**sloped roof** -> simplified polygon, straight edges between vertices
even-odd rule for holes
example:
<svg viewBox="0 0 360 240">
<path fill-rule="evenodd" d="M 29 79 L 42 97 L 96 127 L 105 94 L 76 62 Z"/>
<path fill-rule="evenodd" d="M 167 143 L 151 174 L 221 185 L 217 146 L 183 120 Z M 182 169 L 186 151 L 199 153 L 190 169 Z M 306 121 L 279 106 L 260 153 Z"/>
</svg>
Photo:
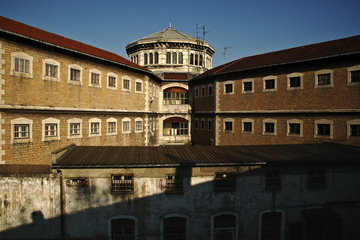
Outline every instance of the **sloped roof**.
<svg viewBox="0 0 360 240">
<path fill-rule="evenodd" d="M 135 68 L 143 71 L 150 72 L 148 69 L 134 63 L 114 53 L 109 52 L 86 44 L 67 38 L 24 24 L 4 17 L 0 16 L 0 31 L 6 32 L 17 35 L 23 37 L 29 38 L 46 44 L 54 45 L 58 47 L 63 48 L 95 57 L 110 61 L 129 67 Z"/>
<path fill-rule="evenodd" d="M 139 41 L 142 40 L 165 40 L 188 40 L 186 41 L 193 40 L 195 41 L 198 40 L 198 39 L 192 36 L 177 30 L 171 27 L 168 28 L 163 30 L 147 36 L 143 38 L 139 39 Z"/>
<path fill-rule="evenodd" d="M 274 66 L 307 61 L 311 60 L 322 59 L 351 54 L 360 53 L 360 35 L 331 41 L 314 44 L 293 48 L 257 55 L 241 58 L 219 66 L 208 71 L 196 77 L 194 80 L 201 79 L 209 76 L 241 71 L 259 68 Z"/>
<path fill-rule="evenodd" d="M 0 165 L 0 174 L 50 174 L 51 172 L 51 166 L 47 165 L 35 165 L 15 164 L 2 164 L 4 165 Z"/>
<path fill-rule="evenodd" d="M 184 73 L 163 73 L 163 76 L 164 80 L 189 80 L 188 74 Z"/>
<path fill-rule="evenodd" d="M 149 147 L 133 146 L 129 147 L 107 146 L 76 146 L 66 154 L 53 163 L 53 167 L 68 168 L 112 168 L 133 167 L 202 166 L 244 165 L 265 164 L 286 164 L 336 162 L 353 162 L 360 163 L 360 147 L 351 146 L 327 143 L 321 144 L 289 145 L 240 146 L 169 146 Z"/>
</svg>

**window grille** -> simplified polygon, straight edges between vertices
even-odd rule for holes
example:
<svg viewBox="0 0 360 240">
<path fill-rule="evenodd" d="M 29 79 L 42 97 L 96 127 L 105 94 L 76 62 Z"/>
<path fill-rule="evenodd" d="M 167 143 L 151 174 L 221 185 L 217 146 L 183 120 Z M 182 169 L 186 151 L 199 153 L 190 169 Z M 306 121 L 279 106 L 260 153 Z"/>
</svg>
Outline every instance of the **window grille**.
<svg viewBox="0 0 360 240">
<path fill-rule="evenodd" d="M 325 171 L 321 170 L 312 170 L 308 172 L 308 176 L 307 187 L 325 187 Z"/>
<path fill-rule="evenodd" d="M 111 176 L 112 180 L 112 192 L 133 192 L 134 190 L 134 188 L 133 175 L 113 175 Z"/>
<path fill-rule="evenodd" d="M 99 123 L 97 122 L 95 123 L 91 123 L 91 134 L 98 134 L 99 132 Z"/>
<path fill-rule="evenodd" d="M 28 73 L 30 73 L 30 64 L 29 60 L 17 58 L 15 58 L 15 72 Z"/>
<path fill-rule="evenodd" d="M 135 122 L 136 130 L 137 131 L 141 131 L 142 129 L 142 121 L 137 121 Z"/>
<path fill-rule="evenodd" d="M 122 218 L 124 219 L 116 219 L 111 221 L 111 234 L 112 240 L 133 240 L 136 238 L 134 237 L 135 221 L 131 219 Z"/>
<path fill-rule="evenodd" d="M 298 77 L 291 77 L 290 80 L 290 87 L 300 87 L 301 85 L 301 79 L 298 75 Z"/>
<path fill-rule="evenodd" d="M 109 76 L 108 81 L 108 86 L 111 87 L 116 87 L 116 78 L 114 77 Z"/>
<path fill-rule="evenodd" d="M 268 133 L 274 133 L 274 123 L 265 123 L 265 132 Z"/>
<path fill-rule="evenodd" d="M 113 133 L 116 132 L 116 122 L 108 122 L 108 131 L 109 133 Z"/>
<path fill-rule="evenodd" d="M 14 127 L 14 138 L 17 139 L 24 139 L 29 138 L 29 124 L 15 124 Z"/>
<path fill-rule="evenodd" d="M 69 178 L 67 181 L 67 186 L 84 186 L 88 185 L 88 179 L 86 178 Z"/>
<path fill-rule="evenodd" d="M 71 123 L 70 126 L 70 135 L 80 135 L 80 123 Z"/>
<path fill-rule="evenodd" d="M 140 82 L 136 82 L 136 91 L 141 92 L 142 90 L 142 83 Z"/>
<path fill-rule="evenodd" d="M 130 88 L 130 80 L 124 79 L 123 82 L 123 88 L 129 90 Z"/>
<path fill-rule="evenodd" d="M 166 63 L 169 64 L 171 63 L 171 54 L 172 53 L 168 52 L 166 54 Z"/>
<path fill-rule="evenodd" d="M 351 82 L 360 82 L 360 70 L 356 70 L 358 71 L 351 71 Z"/>
<path fill-rule="evenodd" d="M 49 77 L 53 77 L 55 78 L 57 77 L 58 67 L 59 66 L 48 64 L 46 64 L 45 67 L 45 75 Z"/>
<path fill-rule="evenodd" d="M 75 69 L 71 69 L 70 72 L 71 76 L 70 74 L 70 80 L 76 81 L 80 81 L 80 70 Z"/>
<path fill-rule="evenodd" d="M 95 73 L 91 73 L 91 84 L 98 85 L 99 85 L 99 79 L 100 75 Z"/>
<path fill-rule="evenodd" d="M 130 122 L 128 121 L 124 121 L 123 124 L 123 131 L 125 132 L 129 132 L 130 130 Z"/>
<path fill-rule="evenodd" d="M 144 55 L 144 65 L 147 65 L 148 63 L 148 56 L 146 52 Z"/>
<path fill-rule="evenodd" d="M 330 124 L 317 124 L 317 134 L 320 135 L 330 135 Z"/>
<path fill-rule="evenodd" d="M 158 64 L 159 62 L 159 56 L 158 52 L 155 52 L 155 64 Z"/>
<path fill-rule="evenodd" d="M 172 62 L 173 64 L 177 64 L 177 54 L 178 53 L 174 52 L 172 54 Z"/>
<path fill-rule="evenodd" d="M 243 83 L 244 91 L 252 91 L 252 82 L 245 82 Z"/>
<path fill-rule="evenodd" d="M 149 56 L 149 64 L 153 64 L 153 53 L 150 53 Z"/>
<path fill-rule="evenodd" d="M 273 79 L 269 80 L 265 80 L 265 89 L 274 89 L 275 87 L 275 80 Z"/>
<path fill-rule="evenodd" d="M 216 173 L 215 180 L 215 191 L 235 191 L 235 186 L 236 174 L 234 173 Z"/>
<path fill-rule="evenodd" d="M 233 123 L 231 122 L 225 122 L 225 129 L 223 130 L 228 131 L 232 131 L 233 129 Z"/>
<path fill-rule="evenodd" d="M 242 123 L 244 124 L 243 128 L 244 126 L 244 130 L 242 131 L 247 132 L 251 132 L 252 130 L 252 122 L 246 122 Z"/>
<path fill-rule="evenodd" d="M 290 123 L 289 126 L 289 133 L 292 134 L 300 134 L 300 124 L 296 123 Z"/>
<path fill-rule="evenodd" d="M 224 240 L 231 239 L 235 239 L 235 223 L 236 219 L 235 215 L 221 215 L 214 218 L 214 239 L 219 239 Z"/>
<path fill-rule="evenodd" d="M 330 74 L 319 74 L 318 77 L 318 85 L 329 85 L 330 83 Z"/>
<path fill-rule="evenodd" d="M 183 180 L 182 175 L 166 175 L 166 191 L 169 192 L 182 192 L 183 190 Z"/>
<path fill-rule="evenodd" d="M 232 93 L 233 91 L 233 85 L 231 84 L 225 84 L 225 92 L 228 93 Z"/>
<path fill-rule="evenodd" d="M 359 137 L 360 135 L 360 125 L 350 125 L 350 136 Z"/>
<path fill-rule="evenodd" d="M 266 189 L 277 189 L 281 188 L 281 176 L 279 172 L 268 172 L 266 176 Z"/>
<path fill-rule="evenodd" d="M 50 137 L 57 136 L 57 124 L 45 124 L 45 136 L 46 136 Z"/>
<path fill-rule="evenodd" d="M 272 212 L 268 213 L 262 214 L 262 221 L 261 236 L 261 240 L 280 240 L 281 238 L 281 220 L 282 214 L 277 212 Z"/>
<path fill-rule="evenodd" d="M 186 220 L 185 218 L 177 217 L 170 217 L 172 218 L 168 218 L 164 219 L 164 240 L 185 240 L 186 238 Z"/>
<path fill-rule="evenodd" d="M 178 62 L 179 64 L 183 64 L 183 53 L 180 52 L 178 58 L 179 58 Z"/>
</svg>

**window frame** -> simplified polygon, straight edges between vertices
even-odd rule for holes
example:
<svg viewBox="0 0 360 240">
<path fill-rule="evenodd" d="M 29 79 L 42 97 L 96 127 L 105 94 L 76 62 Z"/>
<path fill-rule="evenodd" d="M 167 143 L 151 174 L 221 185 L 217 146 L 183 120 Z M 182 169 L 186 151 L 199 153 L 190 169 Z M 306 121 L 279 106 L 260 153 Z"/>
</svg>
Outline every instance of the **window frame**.
<svg viewBox="0 0 360 240">
<path fill-rule="evenodd" d="M 235 85 L 235 81 L 225 81 L 223 84 L 223 95 L 231 95 L 235 93 L 235 88 L 234 90 Z M 227 85 L 231 85 L 231 91 L 227 91 Z"/>
<path fill-rule="evenodd" d="M 333 78 L 333 70 L 329 69 L 323 69 L 325 70 L 320 70 L 315 72 L 314 75 L 315 73 L 315 87 L 313 88 L 329 88 L 334 87 Z M 318 77 L 319 79 L 319 75 L 326 75 L 324 74 L 329 74 L 330 76 L 330 83 L 328 84 L 319 84 Z"/>
<path fill-rule="evenodd" d="M 360 84 L 360 82 L 352 82 L 351 80 L 351 76 L 353 71 L 360 71 L 360 65 L 357 65 L 353 66 L 349 68 L 347 68 L 347 86 L 359 86 Z"/>
<path fill-rule="evenodd" d="M 135 217 L 130 215 L 114 215 L 116 216 L 112 216 L 107 219 L 107 233 L 110 238 L 115 237 L 112 235 L 113 229 L 113 221 L 115 222 L 116 220 L 125 219 L 129 220 L 133 220 L 134 224 L 134 240 L 138 240 L 138 218 Z"/>
<path fill-rule="evenodd" d="M 307 174 L 307 188 L 325 188 L 326 186 L 326 172 L 325 170 L 313 169 L 314 170 L 309 170 Z"/>
<path fill-rule="evenodd" d="M 171 64 L 171 52 L 166 52 L 166 64 Z"/>
<path fill-rule="evenodd" d="M 262 135 L 275 136 L 277 135 L 277 120 L 275 119 L 271 119 L 270 118 L 262 120 Z M 274 124 L 274 132 L 267 132 L 266 129 L 266 125 L 267 123 L 271 123 Z"/>
<path fill-rule="evenodd" d="M 351 140 L 360 140 L 360 135 L 356 136 L 352 136 L 351 133 L 351 126 L 354 125 L 360 125 L 360 119 L 356 119 L 352 120 L 346 121 L 346 139 Z"/>
<path fill-rule="evenodd" d="M 96 87 L 101 88 L 101 71 L 97 70 L 99 69 L 91 68 L 93 69 L 89 69 L 89 86 L 92 87 Z M 95 74 L 99 75 L 99 83 L 97 84 L 92 83 L 92 75 Z"/>
<path fill-rule="evenodd" d="M 243 79 L 242 82 L 242 94 L 245 94 L 254 93 L 254 79 Z M 245 84 L 247 83 L 251 83 L 252 89 L 250 90 L 246 90 L 245 92 Z"/>
<path fill-rule="evenodd" d="M 117 126 L 118 128 L 118 120 L 116 118 L 110 117 L 112 118 L 108 118 L 106 121 L 107 136 L 108 135 L 117 135 L 118 133 Z M 109 125 L 110 123 L 114 123 L 115 125 L 115 129 L 114 127 L 115 131 L 114 132 L 110 132 L 109 129 L 110 129 Z"/>
<path fill-rule="evenodd" d="M 254 119 L 246 118 L 244 119 L 242 119 L 241 122 L 242 127 L 241 128 L 241 133 L 246 134 L 254 134 Z M 245 123 L 250 123 L 252 124 L 252 128 L 251 131 L 245 131 Z"/>
<path fill-rule="evenodd" d="M 61 120 L 50 117 L 51 118 L 47 118 L 43 120 L 42 121 L 42 141 L 51 141 L 60 140 L 60 121 Z M 46 126 L 50 125 L 48 124 L 56 125 L 56 135 L 52 136 L 47 136 L 46 133 Z"/>
<path fill-rule="evenodd" d="M 135 93 L 143 93 L 143 81 L 139 79 L 136 79 L 135 82 Z M 138 84 L 140 84 L 140 90 L 138 90 Z"/>
<path fill-rule="evenodd" d="M 213 123 L 213 120 L 210 118 L 208 118 L 208 125 L 207 130 L 209 131 L 213 131 L 213 125 L 212 127 Z"/>
<path fill-rule="evenodd" d="M 213 96 L 213 84 L 208 84 L 208 95 L 209 97 Z"/>
<path fill-rule="evenodd" d="M 236 172 L 217 172 L 215 173 L 214 182 L 214 191 L 217 192 L 235 192 L 236 190 L 236 178 L 237 176 Z"/>
<path fill-rule="evenodd" d="M 11 137 L 10 144 L 27 143 L 33 142 L 32 129 L 33 131 L 33 120 L 21 117 L 22 118 L 18 118 L 10 120 L 11 130 Z M 28 137 L 24 138 L 16 138 L 15 135 L 15 126 L 18 125 L 28 126 Z"/>
<path fill-rule="evenodd" d="M 144 53 L 143 57 L 144 55 L 144 65 L 148 65 L 148 54 L 146 53 Z"/>
<path fill-rule="evenodd" d="M 303 73 L 294 72 L 296 73 L 292 73 L 288 75 L 287 76 L 287 88 L 288 92 L 290 90 L 299 90 L 303 89 Z M 291 79 L 297 77 L 301 78 L 300 79 L 300 86 L 296 87 L 291 87 L 290 82 L 291 84 Z"/>
<path fill-rule="evenodd" d="M 106 76 L 106 83 L 107 89 L 116 90 L 118 89 L 118 75 L 113 72 L 108 72 Z M 111 78 L 115 78 L 115 86 L 110 86 L 109 81 L 111 76 Z"/>
<path fill-rule="evenodd" d="M 291 137 L 303 137 L 303 120 L 297 119 L 290 119 L 292 120 L 287 120 L 286 123 L 287 127 L 286 136 Z M 300 126 L 300 131 L 297 135 L 297 133 L 292 133 L 290 132 L 291 128 L 290 129 L 290 124 L 299 124 Z"/>
<path fill-rule="evenodd" d="M 45 80 L 49 81 L 60 82 L 60 62 L 56 61 L 52 59 L 42 59 L 42 79 Z M 56 77 L 46 76 L 46 65 L 52 65 L 57 67 L 57 72 Z"/>
<path fill-rule="evenodd" d="M 259 211 L 259 215 L 258 220 L 259 218 L 258 225 L 258 240 L 262 240 L 263 216 L 264 214 L 273 213 L 280 213 L 281 215 L 280 235 L 280 240 L 284 240 L 285 226 L 285 211 L 281 209 L 266 209 L 268 210 L 264 210 L 260 212 Z"/>
<path fill-rule="evenodd" d="M 333 120 L 324 119 L 314 120 L 314 138 L 325 138 L 332 139 L 333 137 Z M 323 124 L 330 125 L 330 131 L 329 135 L 318 134 L 318 126 L 319 124 Z"/>
<path fill-rule="evenodd" d="M 102 123 L 101 119 L 97 118 L 92 118 L 90 119 L 89 120 L 89 137 L 94 137 L 101 136 L 101 124 L 102 126 L 101 121 Z M 96 132 L 92 133 L 93 125 L 93 124 L 97 124 L 98 126 L 98 132 Z"/>
<path fill-rule="evenodd" d="M 66 138 L 70 139 L 81 138 L 83 137 L 82 132 L 82 126 L 83 120 L 78 118 L 72 118 L 67 120 L 68 128 L 68 137 Z M 79 125 L 79 134 L 71 134 L 71 125 L 75 125 L 73 124 Z"/>
<path fill-rule="evenodd" d="M 178 64 L 183 64 L 183 53 L 181 52 L 179 52 L 178 57 Z"/>
<path fill-rule="evenodd" d="M 223 212 L 219 212 L 211 215 L 211 219 L 210 240 L 214 240 L 215 238 L 215 231 L 218 230 L 234 230 L 234 240 L 238 240 L 239 230 L 239 214 L 235 212 L 225 211 Z M 234 227 L 216 228 L 215 225 L 215 218 L 224 215 L 232 215 L 236 218 L 235 219 Z"/>
<path fill-rule="evenodd" d="M 224 119 L 223 120 L 223 132 L 226 133 L 233 133 L 234 131 L 234 124 L 235 120 L 232 118 L 226 118 Z M 232 129 L 230 130 L 227 129 L 226 124 L 227 123 L 231 123 L 232 127 Z"/>
<path fill-rule="evenodd" d="M 10 54 L 11 60 L 11 64 L 10 75 L 13 76 L 20 76 L 28 78 L 33 78 L 33 57 L 23 52 L 11 52 Z M 15 71 L 15 60 L 16 58 L 25 60 L 29 62 L 29 73 L 23 72 Z"/>
<path fill-rule="evenodd" d="M 129 194 L 133 194 L 134 192 L 134 175 L 132 174 L 111 174 L 111 193 Z M 114 184 L 118 184 L 114 181 L 117 181 L 113 178 L 116 177 L 120 177 L 120 178 L 124 177 L 124 179 L 120 179 L 120 181 L 129 181 L 129 179 L 125 179 L 125 177 L 131 177 L 130 184 L 131 185 L 130 188 L 128 182 L 123 183 L 125 184 L 125 185 L 121 191 L 121 189 L 117 190 L 114 190 L 115 187 L 116 189 L 116 185 Z M 119 184 L 121 184 L 122 183 L 118 183 Z M 130 189 L 132 190 L 127 190 Z"/>
<path fill-rule="evenodd" d="M 183 186 L 184 188 L 183 179 L 183 175 L 181 174 L 166 174 L 166 178 L 165 193 L 183 193 L 184 191 Z M 172 177 L 172 179 L 169 179 L 169 177 Z M 178 187 L 177 185 L 178 183 Z"/>
<path fill-rule="evenodd" d="M 270 190 L 281 189 L 281 176 L 280 172 L 276 171 L 271 171 L 266 174 L 265 187 L 266 190 Z"/>
<path fill-rule="evenodd" d="M 277 91 L 277 76 L 266 76 L 268 77 L 264 77 L 263 80 L 263 92 L 273 92 Z M 266 83 L 267 81 L 271 81 L 272 79 L 274 82 L 274 88 L 268 89 L 266 87 Z"/>
<path fill-rule="evenodd" d="M 122 134 L 131 134 L 131 119 L 129 118 L 123 118 L 122 121 Z M 124 128 L 124 124 L 127 123 L 128 123 L 128 130 L 125 131 Z"/>
<path fill-rule="evenodd" d="M 127 76 L 123 76 L 122 79 L 122 91 L 129 92 L 131 92 L 131 78 Z M 128 81 L 128 87 L 125 87 L 125 82 Z"/>
<path fill-rule="evenodd" d="M 135 121 L 135 133 L 139 133 L 144 131 L 143 123 L 143 119 L 141 118 L 136 118 Z M 138 128 L 138 124 L 140 124 L 141 128 L 141 129 Z"/>
<path fill-rule="evenodd" d="M 68 67 L 68 83 L 70 84 L 79 85 L 83 85 L 82 74 L 83 76 L 83 69 L 80 65 L 74 64 L 69 64 Z M 74 70 L 79 71 L 79 80 L 72 80 L 71 77 L 71 70 Z"/>
</svg>

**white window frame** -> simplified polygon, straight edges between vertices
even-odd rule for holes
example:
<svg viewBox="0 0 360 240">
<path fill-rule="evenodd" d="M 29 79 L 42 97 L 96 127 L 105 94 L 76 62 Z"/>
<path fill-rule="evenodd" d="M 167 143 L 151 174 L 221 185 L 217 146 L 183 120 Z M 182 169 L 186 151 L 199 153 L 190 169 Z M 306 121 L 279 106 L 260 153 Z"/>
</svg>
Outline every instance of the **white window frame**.
<svg viewBox="0 0 360 240">
<path fill-rule="evenodd" d="M 121 125 L 122 129 L 122 134 L 130 134 L 131 132 L 131 119 L 129 118 L 123 118 L 122 121 L 122 127 Z M 129 129 L 128 131 L 124 131 L 124 122 L 129 122 Z"/>
<path fill-rule="evenodd" d="M 60 82 L 60 62 L 56 61 L 52 59 L 43 59 L 42 62 L 42 79 L 45 80 L 49 81 Z M 48 64 L 52 65 L 57 66 L 57 75 L 56 77 L 52 77 L 46 76 L 46 65 Z"/>
<path fill-rule="evenodd" d="M 100 70 L 96 69 L 89 69 L 89 85 L 90 87 L 94 87 L 101 88 L 101 82 L 102 82 L 101 78 L 102 74 Z M 92 77 L 92 73 L 100 75 L 99 76 L 99 84 L 93 84 L 91 83 Z"/>
<path fill-rule="evenodd" d="M 271 119 L 270 118 L 262 120 L 262 135 L 266 135 L 273 136 L 277 135 L 277 120 L 275 119 Z M 273 123 L 274 125 L 274 131 L 273 133 L 269 132 L 265 132 L 266 129 L 265 126 L 266 123 Z"/>
<path fill-rule="evenodd" d="M 333 80 L 333 70 L 327 69 L 323 69 L 325 70 L 320 70 L 315 72 L 314 75 L 315 73 L 315 88 L 329 88 L 334 87 Z M 330 84 L 324 85 L 319 85 L 318 82 L 318 76 L 324 74 L 330 74 Z"/>
<path fill-rule="evenodd" d="M 42 141 L 49 141 L 60 140 L 60 120 L 58 119 L 52 118 L 49 118 L 42 120 Z M 46 130 L 45 129 L 47 124 L 56 124 L 56 129 L 57 133 L 56 136 L 46 136 L 45 134 Z"/>
<path fill-rule="evenodd" d="M 241 122 L 241 133 L 246 134 L 254 134 L 254 120 L 249 118 L 244 118 L 246 119 L 242 119 Z M 244 128 L 244 123 L 248 123 L 246 122 L 250 122 L 252 123 L 252 127 L 251 131 L 245 131 Z"/>
<path fill-rule="evenodd" d="M 108 72 L 110 73 L 107 73 L 106 83 L 107 89 L 116 90 L 118 89 L 118 75 L 112 72 Z M 109 86 L 109 77 L 114 77 L 115 79 L 115 87 L 111 86 Z"/>
<path fill-rule="evenodd" d="M 131 92 L 131 78 L 127 76 L 123 76 L 122 79 L 122 91 Z M 124 81 L 127 80 L 129 81 L 129 89 L 124 88 Z"/>
<path fill-rule="evenodd" d="M 21 76 L 29 78 L 33 78 L 33 57 L 23 52 L 12 52 L 10 53 L 11 59 L 11 64 L 10 75 L 15 76 Z M 15 58 L 24 59 L 29 61 L 29 73 L 27 73 L 19 72 L 15 71 Z"/>
<path fill-rule="evenodd" d="M 210 240 L 214 240 L 215 239 L 214 232 L 215 229 L 214 224 L 215 217 L 217 217 L 223 215 L 231 215 L 235 216 L 235 226 L 234 240 L 238 240 L 239 224 L 239 214 L 235 212 L 225 211 L 226 212 L 222 212 L 216 213 L 211 215 L 211 227 Z"/>
<path fill-rule="evenodd" d="M 68 83 L 70 84 L 81 85 L 83 84 L 82 80 L 83 68 L 80 66 L 76 64 L 72 64 L 68 65 Z M 80 77 L 79 81 L 75 80 L 71 80 L 71 69 L 79 70 L 80 72 Z"/>
<path fill-rule="evenodd" d="M 106 127 L 107 135 L 117 135 L 118 133 L 118 129 L 117 131 L 118 125 L 118 120 L 115 118 L 108 118 L 106 121 Z M 115 123 L 115 132 L 109 132 L 109 123 Z"/>
<path fill-rule="evenodd" d="M 290 119 L 292 120 L 287 120 L 286 123 L 287 127 L 286 136 L 291 137 L 303 137 L 303 120 L 295 119 Z M 298 134 L 290 133 L 290 124 L 300 124 L 300 133 Z"/>
<path fill-rule="evenodd" d="M 235 82 L 233 81 L 225 81 L 223 84 L 223 95 L 231 95 L 235 93 L 235 89 L 234 88 L 235 86 Z M 226 85 L 227 85 L 230 84 L 232 85 L 232 91 L 230 92 L 226 92 Z"/>
<path fill-rule="evenodd" d="M 242 93 L 245 94 L 254 93 L 254 87 L 255 89 L 254 83 L 254 79 L 243 79 L 242 82 Z M 252 83 L 252 90 L 250 91 L 245 91 L 244 88 L 244 84 L 250 82 Z"/>
<path fill-rule="evenodd" d="M 78 118 L 72 118 L 67 120 L 68 126 L 68 137 L 66 138 L 70 139 L 81 138 L 83 137 L 82 132 L 82 126 L 83 120 Z M 70 128 L 71 124 L 79 124 L 79 134 L 77 135 L 71 135 L 70 132 Z"/>
<path fill-rule="evenodd" d="M 94 137 L 101 136 L 101 119 L 97 118 L 92 118 L 90 119 L 89 120 L 89 137 Z M 92 123 L 98 123 L 99 125 L 99 129 L 98 133 L 96 133 L 92 134 L 91 131 L 91 127 Z"/>
<path fill-rule="evenodd" d="M 233 118 L 226 118 L 224 119 L 223 120 L 223 132 L 226 133 L 233 133 L 235 128 L 234 124 L 235 122 Z M 228 122 L 232 122 L 232 130 L 226 130 L 225 125 L 226 125 L 225 123 Z"/>
<path fill-rule="evenodd" d="M 333 137 L 333 120 L 323 119 L 319 119 L 321 120 L 315 120 L 314 123 L 314 138 L 323 138 L 330 139 L 328 138 L 332 139 Z M 330 126 L 330 135 L 318 135 L 318 129 L 317 125 L 320 124 L 329 124 Z"/>
<path fill-rule="evenodd" d="M 11 130 L 11 138 L 10 143 L 13 144 L 22 143 L 26 143 L 33 142 L 32 134 L 33 120 L 25 118 L 16 118 L 18 119 L 14 119 L 10 120 Z M 29 125 L 29 136 L 28 138 L 20 139 L 15 139 L 15 130 L 14 126 L 16 125 Z"/>
<path fill-rule="evenodd" d="M 135 133 L 139 133 L 145 131 L 143 130 L 144 128 L 143 123 L 143 119 L 141 118 L 136 118 L 135 121 Z M 141 122 L 141 130 L 138 130 L 136 124 L 137 126 L 137 122 Z"/>
<path fill-rule="evenodd" d="M 210 96 L 208 97 L 213 96 L 214 88 L 213 89 L 213 84 L 208 84 L 208 89 L 207 87 L 208 91 L 208 96 Z M 211 86 L 211 90 L 210 92 L 210 88 Z"/>
<path fill-rule="evenodd" d="M 261 240 L 262 226 L 262 218 L 263 214 L 269 213 L 272 212 L 276 212 L 281 213 L 281 234 L 280 239 L 283 240 L 284 240 L 285 226 L 285 211 L 281 209 L 266 209 L 268 210 L 264 210 L 260 212 L 259 211 L 258 224 L 258 240 Z"/>
<path fill-rule="evenodd" d="M 136 79 L 135 82 L 135 93 L 143 93 L 143 81 L 139 79 Z M 139 92 L 137 89 L 137 83 L 140 83 L 141 85 L 141 89 Z"/>
<path fill-rule="evenodd" d="M 360 65 L 356 65 L 347 69 L 347 86 L 359 86 L 360 84 L 360 82 L 351 82 L 351 71 L 360 71 Z"/>
<path fill-rule="evenodd" d="M 263 78 L 263 92 L 273 92 L 277 91 L 277 76 L 267 76 Z M 272 89 L 266 89 L 266 81 L 268 80 L 274 80 L 274 88 Z"/>
<path fill-rule="evenodd" d="M 296 73 L 292 73 L 288 75 L 287 76 L 287 90 L 299 90 L 303 89 L 303 73 L 299 73 L 295 72 Z M 291 87 L 290 84 L 290 78 L 294 78 L 292 77 L 300 77 L 300 86 L 298 87 Z"/>
<path fill-rule="evenodd" d="M 201 88 L 201 94 L 200 92 L 201 97 L 205 97 L 206 95 L 206 90 L 205 85 L 202 85 Z"/>
<path fill-rule="evenodd" d="M 346 139 L 355 140 L 360 140 L 360 136 L 351 136 L 350 133 L 350 126 L 353 125 L 360 125 L 360 119 L 356 119 L 352 120 L 346 121 L 346 127 L 347 125 L 346 130 L 347 128 L 346 133 L 347 133 L 346 135 Z"/>
</svg>

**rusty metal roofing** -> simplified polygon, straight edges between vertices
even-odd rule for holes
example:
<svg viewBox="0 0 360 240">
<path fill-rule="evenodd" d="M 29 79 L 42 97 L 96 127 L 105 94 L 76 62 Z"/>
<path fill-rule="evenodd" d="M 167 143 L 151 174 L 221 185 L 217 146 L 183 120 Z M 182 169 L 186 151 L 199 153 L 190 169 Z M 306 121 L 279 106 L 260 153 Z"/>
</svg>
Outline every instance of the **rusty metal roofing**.
<svg viewBox="0 0 360 240">
<path fill-rule="evenodd" d="M 145 68 L 126 59 L 114 53 L 109 52 L 86 44 L 67 38 L 24 24 L 4 17 L 0 16 L 0 30 L 32 39 L 35 40 L 64 48 L 89 55 L 107 60 L 121 64 L 129 67 L 136 68 L 143 71 L 150 72 L 147 68 Z"/>
<path fill-rule="evenodd" d="M 187 74 L 185 73 L 164 73 L 163 76 L 164 76 L 164 80 L 188 80 L 189 78 Z"/>
<path fill-rule="evenodd" d="M 209 70 L 193 79 L 196 80 L 215 75 L 224 74 L 228 73 L 260 68 L 280 65 L 300 62 L 312 60 L 321 59 L 349 54 L 360 53 L 360 35 L 336 40 L 319 43 L 303 46 L 257 55 L 241 58 Z"/>
<path fill-rule="evenodd" d="M 53 167 L 68 168 L 107 168 L 138 167 L 197 166 L 245 165 L 285 163 L 334 162 L 344 162 L 348 161 L 360 163 L 360 147 L 351 146 L 328 143 L 320 144 L 288 145 L 239 146 L 177 146 L 173 145 L 153 147 L 129 146 L 77 146 L 53 163 Z"/>
<path fill-rule="evenodd" d="M 51 172 L 51 166 L 47 165 L 35 165 L 15 164 L 2 164 L 4 165 L 0 165 L 0 174 L 50 174 Z"/>
</svg>

